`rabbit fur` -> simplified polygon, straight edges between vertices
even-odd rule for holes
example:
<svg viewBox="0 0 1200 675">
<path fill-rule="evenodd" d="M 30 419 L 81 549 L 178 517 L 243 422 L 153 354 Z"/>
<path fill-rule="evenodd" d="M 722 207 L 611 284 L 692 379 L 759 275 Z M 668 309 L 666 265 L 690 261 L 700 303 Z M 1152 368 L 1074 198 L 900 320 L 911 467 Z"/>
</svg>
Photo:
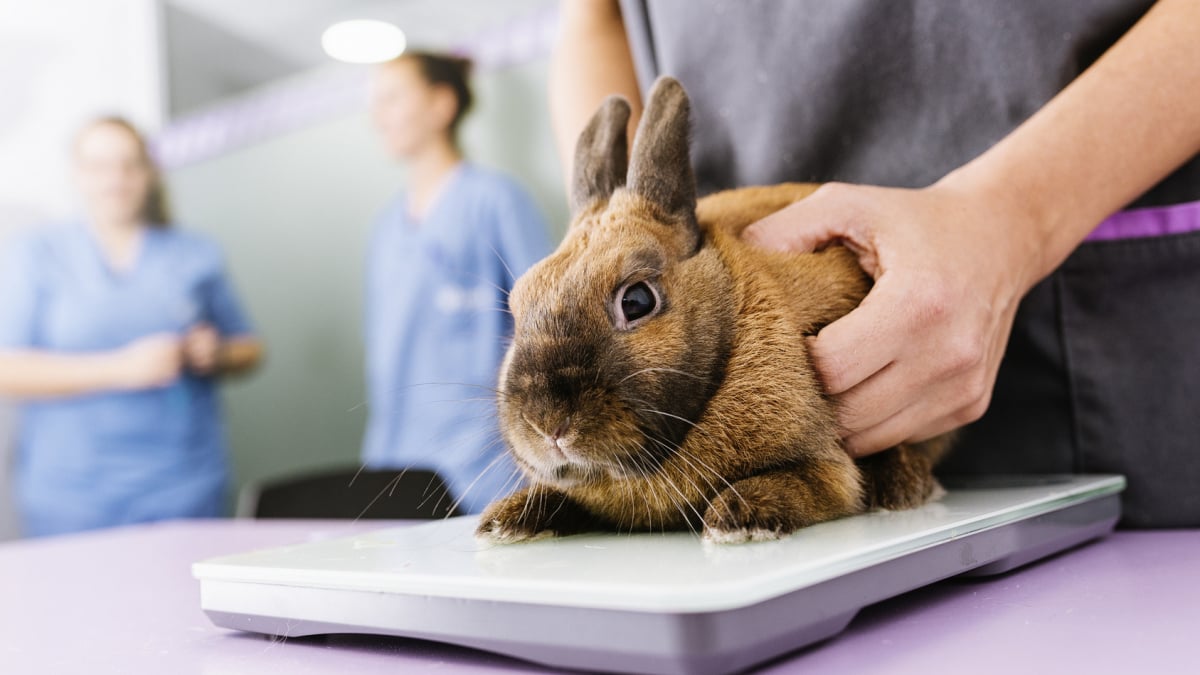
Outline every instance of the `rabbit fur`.
<svg viewBox="0 0 1200 675">
<path fill-rule="evenodd" d="M 571 199 L 573 222 L 559 249 L 518 279 L 508 300 L 515 322 L 514 340 L 501 366 L 498 409 L 502 435 L 529 485 L 486 508 L 476 535 L 500 544 L 591 531 L 701 531 L 708 541 L 728 543 L 778 538 L 808 525 L 870 510 L 914 508 L 941 494 L 931 468 L 949 444 L 948 437 L 900 445 L 855 462 L 842 447 L 834 402 L 823 392 L 804 340 L 857 306 L 872 284 L 850 251 L 837 245 L 813 253 L 782 253 L 755 248 L 739 239 L 744 227 L 814 192 L 816 184 L 786 184 L 730 190 L 698 200 L 688 153 L 689 99 L 677 80 L 662 77 L 653 87 L 630 154 L 627 150 L 628 102 L 618 97 L 607 98 L 578 139 Z M 628 320 L 626 303 L 640 311 L 653 304 L 650 315 Z"/>
</svg>

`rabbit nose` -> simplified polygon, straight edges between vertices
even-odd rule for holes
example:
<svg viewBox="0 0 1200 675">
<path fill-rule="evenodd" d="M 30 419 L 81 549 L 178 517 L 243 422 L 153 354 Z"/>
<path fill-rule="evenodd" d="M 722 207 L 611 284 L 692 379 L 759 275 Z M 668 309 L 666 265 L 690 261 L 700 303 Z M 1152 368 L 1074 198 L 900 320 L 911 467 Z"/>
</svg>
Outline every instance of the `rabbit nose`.
<svg viewBox="0 0 1200 675">
<path fill-rule="evenodd" d="M 554 432 L 548 435 L 544 435 L 554 454 L 560 459 L 567 459 L 570 453 L 568 444 L 564 439 L 570 424 L 570 417 L 568 416 L 554 428 Z"/>
<path fill-rule="evenodd" d="M 570 416 L 565 417 L 557 426 L 552 426 L 553 422 L 546 423 L 544 427 L 535 423 L 527 416 L 523 416 L 524 420 L 537 432 L 543 436 L 552 449 L 561 454 L 564 449 L 562 439 L 568 431 L 571 420 Z M 543 429 L 553 428 L 554 432 L 549 433 Z"/>
<path fill-rule="evenodd" d="M 556 428 L 551 436 L 551 440 L 557 445 L 560 438 L 562 438 L 567 432 L 571 421 L 570 416 L 567 416 Z"/>
</svg>

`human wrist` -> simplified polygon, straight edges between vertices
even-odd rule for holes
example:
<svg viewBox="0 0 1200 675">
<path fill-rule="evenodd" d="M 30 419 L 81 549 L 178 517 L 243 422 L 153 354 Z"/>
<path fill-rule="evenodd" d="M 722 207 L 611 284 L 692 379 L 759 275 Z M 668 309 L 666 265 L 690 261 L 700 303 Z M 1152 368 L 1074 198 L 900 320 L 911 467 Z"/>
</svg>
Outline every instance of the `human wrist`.
<svg viewBox="0 0 1200 675">
<path fill-rule="evenodd" d="M 216 351 L 213 364 L 209 374 L 214 376 L 225 375 L 239 375 L 255 368 L 261 357 L 261 349 L 257 341 L 251 338 L 235 337 L 228 339 L 221 340 Z"/>
<path fill-rule="evenodd" d="M 1071 210 L 1070 203 L 1050 182 L 1024 180 L 1017 171 L 1006 170 L 1001 162 L 985 155 L 945 176 L 931 187 L 965 200 L 972 210 L 985 213 L 979 222 L 991 227 L 1002 226 L 1011 257 L 1012 269 L 1023 294 L 1057 268 L 1090 230 L 1086 218 Z"/>
<path fill-rule="evenodd" d="M 214 350 L 211 366 L 206 374 L 214 376 L 229 372 L 236 369 L 236 356 L 230 342 L 226 340 L 220 340 L 217 344 Z"/>
</svg>

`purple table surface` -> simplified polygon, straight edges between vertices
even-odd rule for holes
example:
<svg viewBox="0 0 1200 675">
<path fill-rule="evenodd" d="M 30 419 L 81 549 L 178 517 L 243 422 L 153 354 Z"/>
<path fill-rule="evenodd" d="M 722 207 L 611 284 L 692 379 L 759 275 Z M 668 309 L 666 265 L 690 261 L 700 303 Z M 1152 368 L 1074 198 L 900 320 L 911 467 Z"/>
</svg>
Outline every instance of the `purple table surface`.
<svg viewBox="0 0 1200 675">
<path fill-rule="evenodd" d="M 338 636 L 286 640 L 219 629 L 211 625 L 199 607 L 198 582 L 191 577 L 190 563 L 213 556 L 331 537 L 395 525 L 385 522 L 216 520 L 171 522 L 54 538 L 0 543 L 0 674 L 79 673 L 232 674 L 411 673 L 551 672 L 547 669 L 507 658 L 436 643 L 368 636 Z M 1200 673 L 1200 529 L 1119 533 L 1000 577 L 981 580 L 948 580 L 865 609 L 841 636 L 766 664 L 761 673 L 941 673 L 953 670 L 973 673 Z"/>
</svg>

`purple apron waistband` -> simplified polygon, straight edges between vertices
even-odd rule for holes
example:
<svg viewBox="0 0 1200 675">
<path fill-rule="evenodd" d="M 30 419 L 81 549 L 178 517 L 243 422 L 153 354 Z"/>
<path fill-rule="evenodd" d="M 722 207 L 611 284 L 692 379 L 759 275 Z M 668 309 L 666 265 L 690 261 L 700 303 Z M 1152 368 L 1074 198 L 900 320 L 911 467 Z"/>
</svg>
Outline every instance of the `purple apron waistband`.
<svg viewBox="0 0 1200 675">
<path fill-rule="evenodd" d="M 1124 210 L 1115 213 L 1106 219 L 1087 236 L 1085 241 L 1099 241 L 1154 237 L 1200 231 L 1200 202 L 1190 202 L 1182 204 L 1160 207 Z"/>
</svg>

